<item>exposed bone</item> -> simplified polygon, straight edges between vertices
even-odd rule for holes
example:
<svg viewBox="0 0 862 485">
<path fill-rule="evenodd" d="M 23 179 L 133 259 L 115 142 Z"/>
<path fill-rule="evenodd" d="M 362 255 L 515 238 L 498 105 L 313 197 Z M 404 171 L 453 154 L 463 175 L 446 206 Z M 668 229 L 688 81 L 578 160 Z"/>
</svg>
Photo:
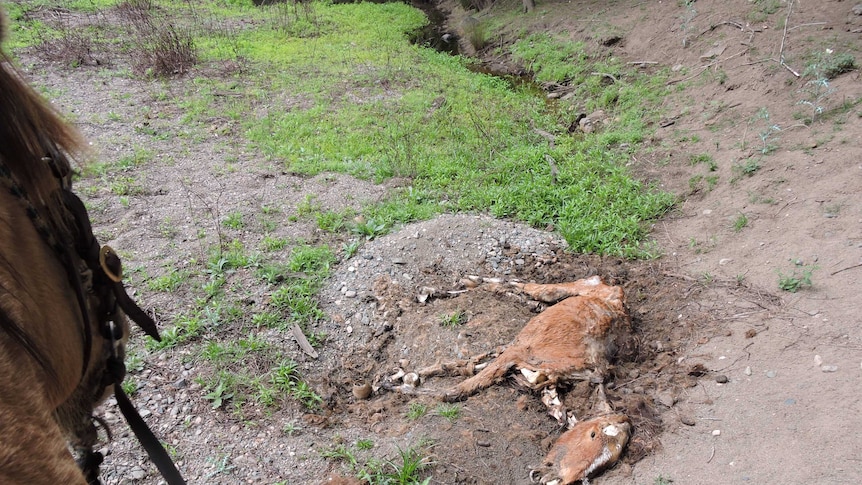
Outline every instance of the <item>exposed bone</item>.
<svg viewBox="0 0 862 485">
<path fill-rule="evenodd" d="M 372 386 L 367 383 L 356 383 L 353 385 L 352 392 L 356 399 L 363 400 L 368 399 L 372 393 Z"/>
<path fill-rule="evenodd" d="M 486 352 L 464 360 L 457 360 L 449 362 L 440 363 L 420 369 L 416 372 L 422 378 L 438 376 L 473 376 L 475 372 L 484 369 L 489 363 L 477 363 L 491 356 L 495 353 L 493 352 Z"/>
<path fill-rule="evenodd" d="M 406 373 L 402 378 L 403 383 L 408 386 L 414 387 L 418 386 L 420 382 L 420 378 L 418 374 L 414 372 Z"/>
<path fill-rule="evenodd" d="M 566 416 L 567 414 L 562 403 L 559 398 L 556 387 L 552 386 L 542 390 L 541 400 L 548 410 L 549 415 L 555 419 L 558 423 L 562 424 L 567 421 Z"/>
<path fill-rule="evenodd" d="M 547 303 L 554 303 L 569 297 L 583 295 L 593 293 L 596 287 L 605 286 L 597 275 L 589 278 L 578 280 L 574 282 L 553 284 L 541 284 L 510 282 L 510 284 L 525 293 L 533 299 Z"/>
<path fill-rule="evenodd" d="M 405 375 L 405 371 L 400 368 L 396 368 L 396 373 L 390 376 L 389 379 L 391 381 L 395 381 L 399 380 Z"/>
<path fill-rule="evenodd" d="M 532 371 L 526 368 L 521 368 L 520 371 L 522 373 L 529 383 L 534 385 L 539 384 L 547 380 L 547 375 L 546 375 L 540 371 Z"/>
<path fill-rule="evenodd" d="M 469 290 L 459 290 L 441 291 L 434 288 L 425 286 L 420 288 L 419 292 L 416 298 L 418 302 L 424 304 L 431 298 L 446 298 L 453 297 L 468 291 Z"/>
</svg>

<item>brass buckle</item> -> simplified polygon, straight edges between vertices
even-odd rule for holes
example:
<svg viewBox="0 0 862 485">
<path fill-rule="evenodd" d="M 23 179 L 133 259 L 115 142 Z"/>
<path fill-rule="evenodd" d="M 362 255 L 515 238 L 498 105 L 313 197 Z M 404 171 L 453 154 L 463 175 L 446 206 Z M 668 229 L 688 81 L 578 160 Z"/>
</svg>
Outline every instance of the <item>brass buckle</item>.
<svg viewBox="0 0 862 485">
<path fill-rule="evenodd" d="M 113 281 L 118 283 L 122 281 L 122 266 L 116 253 L 108 244 L 101 247 L 99 255 L 99 262 L 102 269 L 106 276 Z M 115 270 L 110 266 L 115 266 L 117 270 Z M 107 260 L 111 257 L 111 261 Z"/>
</svg>

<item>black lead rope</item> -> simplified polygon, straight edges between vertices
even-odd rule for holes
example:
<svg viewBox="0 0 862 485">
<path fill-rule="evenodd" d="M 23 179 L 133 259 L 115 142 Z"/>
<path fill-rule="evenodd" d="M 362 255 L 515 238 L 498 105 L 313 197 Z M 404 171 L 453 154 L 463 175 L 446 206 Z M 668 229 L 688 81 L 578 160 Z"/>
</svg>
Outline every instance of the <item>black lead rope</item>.
<svg viewBox="0 0 862 485">
<path fill-rule="evenodd" d="M 122 389 L 120 382 L 115 382 L 114 387 L 115 396 L 119 407 L 129 426 L 146 451 L 151 460 L 169 485 L 185 485 L 186 483 L 167 452 L 142 418 Z"/>
</svg>

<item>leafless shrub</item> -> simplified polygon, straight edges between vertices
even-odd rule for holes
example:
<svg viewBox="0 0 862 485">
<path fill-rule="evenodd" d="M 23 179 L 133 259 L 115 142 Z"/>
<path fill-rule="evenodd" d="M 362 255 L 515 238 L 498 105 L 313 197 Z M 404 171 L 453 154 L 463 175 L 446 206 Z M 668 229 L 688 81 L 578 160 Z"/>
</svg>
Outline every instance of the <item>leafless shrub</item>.
<svg viewBox="0 0 862 485">
<path fill-rule="evenodd" d="M 74 68 L 83 65 L 98 65 L 102 62 L 96 58 L 93 37 L 85 30 L 87 26 L 96 24 L 98 21 L 91 15 L 82 16 L 61 8 L 44 8 L 30 9 L 24 13 L 26 17 L 40 20 L 51 29 L 37 28 L 34 34 L 39 41 L 36 46 L 36 51 L 45 59 L 66 63 Z"/>
<path fill-rule="evenodd" d="M 191 30 L 177 25 L 173 19 L 154 13 L 154 5 L 152 0 L 129 0 L 118 5 L 117 10 L 119 15 L 132 26 L 137 35 L 132 51 L 134 69 L 138 72 L 158 76 L 171 76 L 187 72 L 197 62 L 197 51 Z"/>
<path fill-rule="evenodd" d="M 98 65 L 102 63 L 93 56 L 93 43 L 90 37 L 82 32 L 80 29 L 65 29 L 60 31 L 60 37 L 53 39 L 44 41 L 38 45 L 36 49 L 43 58 L 50 60 L 66 63 L 73 67 L 77 67 L 83 65 Z"/>
<path fill-rule="evenodd" d="M 117 5 L 116 9 L 120 18 L 132 25 L 138 31 L 150 31 L 152 28 L 152 23 L 151 12 L 153 8 L 153 4 L 151 0 L 128 0 Z"/>
<path fill-rule="evenodd" d="M 154 26 L 153 32 L 148 36 L 143 37 L 140 55 L 135 69 L 157 75 L 167 76 L 186 73 L 197 62 L 197 53 L 192 34 L 189 30 L 176 27 L 173 23 L 167 22 L 166 23 Z"/>
</svg>

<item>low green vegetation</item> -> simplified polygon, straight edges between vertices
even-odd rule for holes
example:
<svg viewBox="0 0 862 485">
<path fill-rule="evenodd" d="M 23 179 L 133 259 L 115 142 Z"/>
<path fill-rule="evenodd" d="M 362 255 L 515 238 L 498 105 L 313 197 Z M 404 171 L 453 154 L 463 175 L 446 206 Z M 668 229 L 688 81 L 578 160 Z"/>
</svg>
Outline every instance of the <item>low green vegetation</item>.
<svg viewBox="0 0 862 485">
<path fill-rule="evenodd" d="M 447 327 L 457 327 L 467 322 L 467 313 L 461 310 L 459 310 L 451 313 L 440 315 L 440 322 L 442 326 Z"/>
<path fill-rule="evenodd" d="M 732 227 L 735 232 L 740 232 L 744 228 L 748 226 L 749 220 L 747 216 L 743 213 L 739 213 L 735 219 L 734 219 Z"/>
<path fill-rule="evenodd" d="M 196 77 L 176 99 L 189 128 L 212 127 L 211 119 L 229 120 L 229 131 L 244 137 L 247 145 L 290 172 L 312 175 L 324 172 L 340 172 L 380 182 L 391 177 L 406 177 L 410 182 L 381 203 L 363 209 L 364 221 L 353 224 L 321 209 L 312 194 L 291 217 L 316 216 L 321 230 L 333 232 L 348 229 L 370 240 L 398 224 L 431 217 L 442 211 L 484 211 L 541 227 L 556 226 L 574 251 L 637 257 L 651 256 L 644 243 L 648 222 L 666 212 L 675 198 L 633 178 L 624 166 L 632 149 L 648 135 L 665 89 L 663 74 L 646 75 L 611 57 L 593 57 L 585 45 L 548 34 L 531 35 L 512 44 L 511 51 L 540 81 L 569 86 L 573 96 L 552 109 L 530 86 L 471 71 L 469 61 L 410 44 L 408 35 L 428 22 L 421 12 L 403 3 L 303 4 L 303 10 L 280 5 L 254 7 L 250 0 L 191 5 L 184 1 L 159 1 L 158 28 L 176 33 L 194 52 L 194 60 L 201 64 L 240 66 L 239 76 Z M 605 110 L 615 122 L 592 134 L 568 134 L 572 109 Z M 160 57 L 182 57 L 185 46 L 132 43 L 130 53 L 161 47 L 169 53 L 144 55 L 153 64 L 143 72 L 156 76 Z M 131 34 L 142 17 L 150 18 L 148 2 L 133 2 L 117 8 Z M 38 31 L 62 33 L 62 26 L 33 26 L 31 18 L 14 11 L 12 17 Z M 223 225 L 234 230 L 249 226 L 240 213 L 227 211 Z M 13 30 L 17 42 L 37 44 L 42 41 Z M 133 185 L 125 184 L 114 191 L 123 196 L 136 196 Z M 251 19 L 238 29 L 225 26 L 236 18 Z M 557 135 L 552 147 L 536 130 Z M 101 35 L 92 49 L 111 48 Z M 91 8 L 112 8 L 120 2 L 103 2 Z M 262 116 L 248 115 L 265 104 Z"/>
<path fill-rule="evenodd" d="M 778 271 L 778 286 L 781 290 L 794 293 L 802 289 L 808 288 L 812 286 L 812 273 L 819 267 L 804 264 L 799 260 L 793 261 L 793 268 L 788 272 Z"/>
<path fill-rule="evenodd" d="M 424 443 L 405 449 L 398 448 L 398 457 L 393 459 L 380 459 L 366 457 L 364 452 L 370 449 L 374 446 L 368 447 L 370 440 L 358 440 L 354 447 L 343 444 L 337 444 L 319 453 L 325 458 L 341 462 L 347 466 L 352 474 L 359 479 L 372 485 L 424 485 L 430 483 L 431 477 L 427 475 L 426 470 L 433 464 L 427 454 L 428 444 Z"/>
</svg>

